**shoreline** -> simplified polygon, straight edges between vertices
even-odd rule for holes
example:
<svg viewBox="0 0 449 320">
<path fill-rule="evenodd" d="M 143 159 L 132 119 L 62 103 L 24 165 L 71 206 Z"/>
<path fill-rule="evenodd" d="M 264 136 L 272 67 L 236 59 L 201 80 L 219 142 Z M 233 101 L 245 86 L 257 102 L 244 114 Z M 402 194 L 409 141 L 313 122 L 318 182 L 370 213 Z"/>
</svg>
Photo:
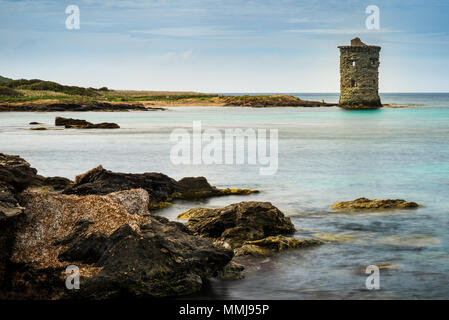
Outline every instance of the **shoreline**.
<svg viewBox="0 0 449 320">
<path fill-rule="evenodd" d="M 155 100 L 157 101 L 148 101 L 144 100 L 129 102 L 89 101 L 87 102 L 81 101 L 61 102 L 55 99 L 37 100 L 30 102 L 22 102 L 0 103 L 0 112 L 89 112 L 89 111 L 102 112 L 139 111 L 166 111 L 168 107 L 238 107 L 261 108 L 286 108 L 290 107 L 297 108 L 310 108 L 339 107 L 338 103 L 328 103 L 319 101 L 302 100 L 292 96 L 278 95 L 253 99 L 253 96 L 233 98 L 231 97 L 213 98 L 206 100 L 196 98 L 182 99 L 171 101 Z M 395 109 L 408 108 L 412 106 L 405 105 L 383 104 L 382 108 L 391 108 Z"/>
<path fill-rule="evenodd" d="M 163 107 L 190 106 L 225 107 L 249 107 L 256 108 L 279 107 L 332 107 L 338 105 L 335 103 L 326 103 L 324 100 L 320 101 L 303 100 L 294 96 L 284 95 L 248 96 L 205 96 L 192 97 L 178 96 L 166 96 L 164 99 L 159 97 L 145 100 L 133 99 L 133 101 L 110 101 L 101 99 L 91 100 L 74 99 L 69 101 L 62 101 L 55 99 L 48 99 L 29 101 L 5 102 L 0 104 L 0 112 L 30 112 L 71 111 L 159 111 L 167 110 Z"/>
</svg>

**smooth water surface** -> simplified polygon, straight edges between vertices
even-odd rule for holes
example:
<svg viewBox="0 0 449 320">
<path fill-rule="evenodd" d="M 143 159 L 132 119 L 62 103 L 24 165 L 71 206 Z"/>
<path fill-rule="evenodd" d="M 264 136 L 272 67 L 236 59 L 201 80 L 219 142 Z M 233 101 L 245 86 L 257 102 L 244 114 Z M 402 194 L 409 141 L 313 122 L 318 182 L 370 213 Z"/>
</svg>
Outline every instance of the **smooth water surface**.
<svg viewBox="0 0 449 320">
<path fill-rule="evenodd" d="M 340 298 L 368 299 L 385 298 L 449 298 L 449 117 L 449 94 L 387 94 L 382 96 L 383 103 L 406 104 L 413 107 L 362 111 L 345 111 L 338 108 L 276 108 L 258 109 L 231 107 L 174 107 L 162 112 L 87 113 L 0 113 L 0 152 L 21 155 L 44 176 L 64 176 L 70 178 L 100 164 L 113 171 L 130 172 L 161 172 L 177 179 L 186 176 L 204 176 L 214 185 L 221 187 L 246 187 L 262 190 L 258 195 L 214 198 L 203 202 L 180 202 L 158 213 L 173 219 L 181 212 L 194 206 L 216 207 L 247 200 L 270 201 L 292 219 L 297 229 L 296 237 L 335 237 L 345 241 L 327 243 L 321 246 L 302 250 L 292 250 L 269 258 L 249 260 L 245 279 L 236 281 L 212 280 L 210 289 L 196 296 L 203 298 L 267 299 Z M 215 128 L 223 132 L 227 128 L 277 129 L 279 134 L 279 169 L 273 176 L 259 176 L 259 165 L 173 165 L 170 160 L 170 150 L 175 143 L 169 140 L 171 131 L 180 127 L 191 130 L 192 121 L 201 120 L 202 128 Z M 363 196 L 370 198 L 400 198 L 421 203 L 423 207 L 413 211 L 354 214 L 334 213 L 328 208 L 334 203 Z M 56 115 L 84 119 L 94 122 L 117 122 L 122 128 L 115 130 L 91 130 L 57 129 L 52 125 Z M 371 265 L 387 265 L 381 272 L 381 290 L 371 291 L 365 289 L 365 267 Z M 339 99 L 337 95 L 301 94 L 300 98 L 331 101 Z M 42 122 L 50 131 L 29 131 L 31 121 Z"/>
</svg>

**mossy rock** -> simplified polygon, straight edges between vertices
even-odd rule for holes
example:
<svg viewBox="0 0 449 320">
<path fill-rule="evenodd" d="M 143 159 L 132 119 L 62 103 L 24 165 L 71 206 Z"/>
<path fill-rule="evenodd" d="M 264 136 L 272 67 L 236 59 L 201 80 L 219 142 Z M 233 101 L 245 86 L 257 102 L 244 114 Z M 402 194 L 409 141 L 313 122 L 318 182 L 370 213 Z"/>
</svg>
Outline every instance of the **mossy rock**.
<svg viewBox="0 0 449 320">
<path fill-rule="evenodd" d="M 243 189 L 230 188 L 227 188 L 223 189 L 218 189 L 225 195 L 247 195 L 257 193 L 261 192 L 259 190 Z"/>
<path fill-rule="evenodd" d="M 375 199 L 359 198 L 352 201 L 345 201 L 334 204 L 331 208 L 337 211 L 351 211 L 374 210 L 383 210 L 406 209 L 414 209 L 420 206 L 417 202 L 410 202 L 405 200 L 399 199 Z"/>
<path fill-rule="evenodd" d="M 279 235 L 277 236 L 270 236 L 259 240 L 249 241 L 245 242 L 241 247 L 235 249 L 236 256 L 250 255 L 251 256 L 268 256 L 273 254 L 279 252 L 289 249 L 299 248 L 303 248 L 322 244 L 324 242 L 318 239 L 306 238 L 300 239 L 291 237 L 287 237 Z"/>
<path fill-rule="evenodd" d="M 156 210 L 161 209 L 172 206 L 173 204 L 169 202 L 150 202 L 149 205 L 149 209 L 152 210 Z"/>
</svg>

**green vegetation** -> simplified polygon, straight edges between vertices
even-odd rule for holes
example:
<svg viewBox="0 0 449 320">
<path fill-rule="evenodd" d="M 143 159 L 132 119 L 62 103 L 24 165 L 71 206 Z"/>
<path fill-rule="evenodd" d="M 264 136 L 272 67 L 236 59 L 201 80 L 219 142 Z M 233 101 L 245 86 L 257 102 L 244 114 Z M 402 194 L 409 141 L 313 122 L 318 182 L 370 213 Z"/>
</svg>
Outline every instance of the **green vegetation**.
<svg viewBox="0 0 449 320">
<path fill-rule="evenodd" d="M 67 86 L 59 84 L 55 82 L 39 80 L 40 79 L 35 79 L 29 80 L 21 79 L 19 80 L 12 80 L 8 82 L 4 83 L 4 85 L 10 88 L 17 89 L 37 91 L 50 91 L 64 93 L 69 95 L 92 96 L 98 96 L 99 94 L 97 89 L 91 88 L 85 88 L 74 86 Z"/>
<path fill-rule="evenodd" d="M 11 88 L 4 86 L 0 86 L 0 96 L 3 96 L 13 98 L 18 97 L 22 95 L 21 93 Z"/>
<path fill-rule="evenodd" d="M 97 101 L 120 102 L 154 101 L 167 102 L 174 102 L 186 99 L 194 99 L 198 101 L 208 101 L 212 98 L 219 97 L 219 95 L 202 94 L 191 92 L 164 92 L 142 91 L 132 91 L 110 90 L 106 87 L 96 89 L 62 85 L 55 82 L 36 79 L 27 80 L 23 79 L 15 80 L 0 77 L 1 84 L 0 89 L 0 102 L 28 102 L 40 100 L 55 100 L 63 102 L 76 101 Z"/>
<path fill-rule="evenodd" d="M 108 101 L 117 101 L 115 102 L 121 101 L 125 102 L 140 101 L 166 101 L 166 102 L 183 100 L 186 99 L 197 99 L 206 101 L 210 98 L 219 97 L 219 95 L 211 95 L 199 94 L 195 95 L 193 94 L 189 95 L 183 94 L 173 94 L 169 95 L 155 95 L 133 96 L 117 96 L 103 97 Z"/>
<path fill-rule="evenodd" d="M 0 76 L 0 83 L 5 83 L 10 81 L 13 80 L 5 77 L 4 77 Z"/>
</svg>

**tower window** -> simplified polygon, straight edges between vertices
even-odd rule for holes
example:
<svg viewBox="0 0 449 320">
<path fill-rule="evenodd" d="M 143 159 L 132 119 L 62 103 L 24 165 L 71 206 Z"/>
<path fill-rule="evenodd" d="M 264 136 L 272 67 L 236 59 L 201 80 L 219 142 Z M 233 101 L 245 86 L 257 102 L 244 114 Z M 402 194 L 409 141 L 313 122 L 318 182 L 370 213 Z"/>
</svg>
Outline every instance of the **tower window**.
<svg viewBox="0 0 449 320">
<path fill-rule="evenodd" d="M 376 65 L 378 60 L 376 59 L 371 59 L 370 62 L 371 60 L 371 65 L 374 66 Z"/>
<path fill-rule="evenodd" d="M 351 80 L 351 87 L 357 87 L 357 82 L 355 80 Z"/>
<path fill-rule="evenodd" d="M 354 68 L 356 66 L 356 62 L 357 61 L 353 60 L 352 59 L 351 64 Z"/>
</svg>

